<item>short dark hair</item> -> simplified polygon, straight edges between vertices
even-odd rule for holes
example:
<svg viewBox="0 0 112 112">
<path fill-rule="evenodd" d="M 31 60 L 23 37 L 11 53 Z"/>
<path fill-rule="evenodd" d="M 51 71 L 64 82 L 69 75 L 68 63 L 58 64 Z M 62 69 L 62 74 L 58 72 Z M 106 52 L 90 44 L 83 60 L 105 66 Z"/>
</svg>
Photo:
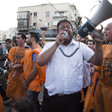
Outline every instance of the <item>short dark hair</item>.
<svg viewBox="0 0 112 112">
<path fill-rule="evenodd" d="M 13 42 L 17 41 L 16 40 L 16 36 L 13 36 L 12 39 Z"/>
<path fill-rule="evenodd" d="M 31 32 L 27 33 L 31 35 L 31 39 L 32 37 L 35 38 L 35 41 L 38 42 L 40 37 L 39 38 L 39 33 L 33 32 Z"/>
<path fill-rule="evenodd" d="M 92 44 L 95 45 L 95 41 L 91 39 L 90 41 L 89 39 L 87 43 L 90 42 L 94 43 Z"/>
<path fill-rule="evenodd" d="M 26 40 L 26 35 L 23 33 L 19 33 L 16 35 L 21 35 L 21 38 Z"/>
<path fill-rule="evenodd" d="M 13 101 L 11 105 L 11 109 L 13 109 L 19 112 L 34 112 L 34 108 L 32 103 L 29 99 L 24 97 L 21 97 L 15 101 Z"/>
<path fill-rule="evenodd" d="M 12 42 L 12 40 L 8 38 L 8 39 L 5 40 L 5 42 L 7 42 L 11 44 Z"/>
<path fill-rule="evenodd" d="M 12 42 L 14 42 L 17 47 L 17 45 L 16 36 L 13 36 L 12 38 Z"/>
<path fill-rule="evenodd" d="M 62 19 L 64 20 L 60 20 L 57 24 L 57 31 L 59 31 L 58 26 L 59 28 L 59 25 L 63 22 L 68 22 L 70 25 L 73 31 L 73 27 L 71 23 L 71 22 L 66 19 Z"/>
<path fill-rule="evenodd" d="M 0 43 L 1 46 L 3 44 L 1 43 Z"/>
</svg>

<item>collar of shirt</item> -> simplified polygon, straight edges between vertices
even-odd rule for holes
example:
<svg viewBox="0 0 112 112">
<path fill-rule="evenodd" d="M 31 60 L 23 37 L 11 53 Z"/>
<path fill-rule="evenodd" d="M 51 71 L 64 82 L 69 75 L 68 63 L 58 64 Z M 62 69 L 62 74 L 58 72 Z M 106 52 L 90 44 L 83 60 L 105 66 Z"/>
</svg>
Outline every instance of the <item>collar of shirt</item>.
<svg viewBox="0 0 112 112">
<path fill-rule="evenodd" d="M 71 42 L 70 41 L 70 46 L 72 44 L 76 45 L 77 43 L 73 38 Z"/>
<path fill-rule="evenodd" d="M 78 42 L 73 39 L 72 39 L 70 43 L 71 44 L 66 45 L 68 46 L 73 45 L 78 46 L 78 43 L 80 42 Z M 66 46 L 62 44 L 61 44 L 60 46 Z"/>
</svg>

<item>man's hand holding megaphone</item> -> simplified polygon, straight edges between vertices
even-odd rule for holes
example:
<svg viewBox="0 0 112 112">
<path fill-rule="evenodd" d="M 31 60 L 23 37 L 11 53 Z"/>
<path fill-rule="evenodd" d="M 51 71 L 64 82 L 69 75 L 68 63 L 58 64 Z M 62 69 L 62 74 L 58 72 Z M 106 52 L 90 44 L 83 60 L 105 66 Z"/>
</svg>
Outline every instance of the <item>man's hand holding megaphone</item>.
<svg viewBox="0 0 112 112">
<path fill-rule="evenodd" d="M 101 29 L 96 29 L 93 31 L 92 32 L 90 35 L 92 36 L 93 40 L 95 40 L 95 41 L 103 43 L 105 39 L 105 37 L 102 31 L 103 30 L 103 26 L 101 24 Z"/>
<path fill-rule="evenodd" d="M 87 19 L 87 20 L 81 27 L 77 29 L 77 33 L 83 38 L 84 38 L 94 30 L 96 29 L 94 28 L 102 22 L 110 18 L 112 18 L 112 12 L 111 14 L 112 8 L 112 0 L 102 0 L 100 3 L 98 8 L 96 12 L 90 19 L 86 17 Z"/>
</svg>

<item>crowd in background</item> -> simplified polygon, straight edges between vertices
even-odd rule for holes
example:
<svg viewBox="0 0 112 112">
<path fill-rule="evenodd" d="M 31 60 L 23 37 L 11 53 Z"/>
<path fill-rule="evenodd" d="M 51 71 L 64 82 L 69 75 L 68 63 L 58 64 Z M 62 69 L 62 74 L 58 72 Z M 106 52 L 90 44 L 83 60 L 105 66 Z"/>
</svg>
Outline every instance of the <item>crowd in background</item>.
<svg viewBox="0 0 112 112">
<path fill-rule="evenodd" d="M 57 25 L 57 30 L 58 34 L 55 42 L 51 42 L 45 43 L 45 32 L 48 30 L 43 31 L 42 41 L 40 44 L 39 38 L 39 34 L 34 32 L 29 32 L 27 36 L 23 33 L 19 33 L 11 39 L 6 39 L 5 42 L 6 52 L 3 51 L 2 43 L 0 43 L 0 112 L 3 112 L 4 106 L 2 105 L 10 105 L 10 112 L 84 112 L 82 111 L 89 112 L 112 112 L 112 63 L 111 59 L 112 47 L 111 45 L 112 41 L 112 23 L 109 23 L 106 28 L 101 30 L 96 30 L 100 35 L 93 34 L 90 39 L 89 37 L 81 38 L 79 34 L 74 40 L 73 35 L 73 28 L 71 23 L 67 20 L 61 20 Z M 43 100 L 41 104 L 38 98 L 40 91 L 44 91 Z M 63 35 L 65 30 L 69 35 L 65 38 L 62 37 L 62 33 Z M 102 39 L 97 38 L 100 36 Z M 44 88 L 41 86 L 44 85 Z M 105 39 L 102 38 L 105 37 Z"/>
</svg>

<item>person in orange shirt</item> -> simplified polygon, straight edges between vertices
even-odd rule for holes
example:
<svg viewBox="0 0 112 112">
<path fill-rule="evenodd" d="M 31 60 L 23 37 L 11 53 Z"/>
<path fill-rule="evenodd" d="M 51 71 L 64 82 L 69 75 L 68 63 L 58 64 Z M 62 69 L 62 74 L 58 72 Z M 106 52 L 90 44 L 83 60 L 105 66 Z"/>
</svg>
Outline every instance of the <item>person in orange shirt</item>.
<svg viewBox="0 0 112 112">
<path fill-rule="evenodd" d="M 25 95 L 25 91 L 23 87 L 22 88 L 23 76 L 23 72 L 22 67 L 20 63 L 23 57 L 24 57 L 25 49 L 25 45 L 26 35 L 22 33 L 18 33 L 16 36 L 16 40 L 18 45 L 17 47 L 12 47 L 9 52 L 8 58 L 10 61 L 9 67 L 11 70 L 10 75 L 9 73 L 8 78 L 6 92 L 7 97 L 13 99 L 11 100 L 16 100 L 20 97 Z"/>
<path fill-rule="evenodd" d="M 89 72 L 90 70 L 90 85 L 88 87 L 85 99 L 85 103 L 84 106 L 85 112 L 92 112 L 94 109 L 94 102 L 93 98 L 94 100 L 94 95 L 98 81 L 98 73 L 97 73 L 95 68 L 94 65 L 91 65 L 90 68 Z M 92 49 L 94 52 L 95 50 L 95 41 L 93 40 L 88 40 L 87 43 L 88 47 Z"/>
<path fill-rule="evenodd" d="M 3 99 L 0 93 L 0 112 L 3 112 Z"/>
<path fill-rule="evenodd" d="M 105 39 L 107 41 L 111 44 L 107 45 L 103 45 L 103 62 L 102 66 L 98 67 L 96 67 L 99 74 L 99 81 L 95 92 L 95 96 L 94 100 L 95 104 L 95 112 L 112 112 L 112 22 L 110 23 L 106 26 L 106 27 L 104 31 Z"/>
<path fill-rule="evenodd" d="M 27 45 L 28 45 L 32 48 L 25 51 L 25 55 L 22 61 L 23 65 L 23 70 L 25 75 L 25 79 L 23 85 L 26 90 L 26 94 L 28 99 L 33 103 L 35 108 L 35 112 L 40 112 L 40 107 L 38 99 L 39 92 L 42 90 L 41 85 L 42 87 L 42 83 L 43 85 L 45 81 L 45 66 L 43 67 L 38 66 L 36 63 L 36 58 L 42 49 L 39 45 L 38 43 L 39 39 L 39 37 L 38 33 L 30 32 L 29 32 L 27 41 Z"/>
</svg>

